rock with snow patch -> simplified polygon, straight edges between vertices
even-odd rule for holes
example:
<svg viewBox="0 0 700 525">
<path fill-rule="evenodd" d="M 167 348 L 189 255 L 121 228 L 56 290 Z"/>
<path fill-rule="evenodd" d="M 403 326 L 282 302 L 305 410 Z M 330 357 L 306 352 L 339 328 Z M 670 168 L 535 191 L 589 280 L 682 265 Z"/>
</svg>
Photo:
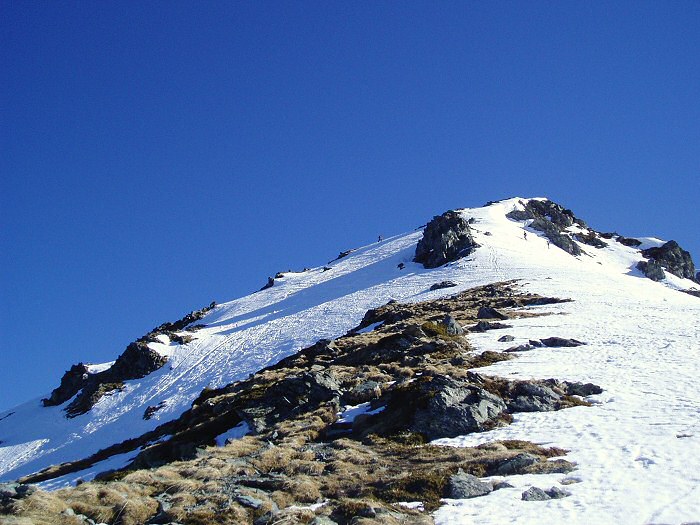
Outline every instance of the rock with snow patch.
<svg viewBox="0 0 700 525">
<path fill-rule="evenodd" d="M 467 499 L 487 495 L 493 491 L 493 486 L 489 483 L 481 481 L 478 477 L 465 473 L 461 470 L 456 474 L 452 475 L 449 480 L 447 487 L 447 497 L 454 499 Z"/>
<path fill-rule="evenodd" d="M 568 491 L 555 486 L 554 486 L 544 492 L 552 499 L 559 499 L 567 497 L 572 494 Z"/>
<path fill-rule="evenodd" d="M 515 339 L 513 335 L 508 334 L 500 337 L 499 337 L 498 341 L 501 342 L 511 342 Z"/>
<path fill-rule="evenodd" d="M 478 246 L 473 237 L 468 221 L 457 212 L 450 210 L 439 216 L 435 216 L 425 227 L 423 235 L 416 248 L 414 261 L 422 264 L 426 269 L 435 268 L 469 255 Z"/>
</svg>

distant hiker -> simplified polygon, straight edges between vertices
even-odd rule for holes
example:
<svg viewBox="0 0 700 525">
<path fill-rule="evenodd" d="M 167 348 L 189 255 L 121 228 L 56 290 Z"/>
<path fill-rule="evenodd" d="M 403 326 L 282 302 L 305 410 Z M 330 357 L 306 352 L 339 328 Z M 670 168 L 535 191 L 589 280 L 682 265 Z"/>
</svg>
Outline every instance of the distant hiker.
<svg viewBox="0 0 700 525">
<path fill-rule="evenodd" d="M 527 233 L 528 232 L 524 231 L 524 239 L 527 240 Z"/>
<path fill-rule="evenodd" d="M 381 235 L 378 236 L 378 241 L 376 242 L 382 242 L 382 240 L 383 240 Z"/>
<path fill-rule="evenodd" d="M 547 242 L 547 246 L 549 250 L 550 247 L 550 240 L 548 239 Z"/>
</svg>

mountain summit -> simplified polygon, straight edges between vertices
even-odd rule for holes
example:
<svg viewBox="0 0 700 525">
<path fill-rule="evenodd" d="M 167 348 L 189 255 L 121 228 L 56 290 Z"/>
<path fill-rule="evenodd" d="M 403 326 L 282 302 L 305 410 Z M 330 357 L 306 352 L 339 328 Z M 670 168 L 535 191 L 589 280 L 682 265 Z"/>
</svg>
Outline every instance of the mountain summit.
<svg viewBox="0 0 700 525">
<path fill-rule="evenodd" d="M 316 523 L 562 523 L 680 523 L 700 520 L 700 448 L 698 362 L 700 351 L 700 279 L 690 255 L 675 242 L 595 231 L 573 212 L 545 198 L 512 198 L 477 208 L 451 210 L 432 218 L 423 229 L 343 252 L 336 260 L 310 270 L 279 273 L 260 291 L 233 301 L 210 305 L 156 328 L 132 343 L 110 364 L 76 364 L 47 389 L 46 396 L 0 414 L 0 486 L 1 523 Z"/>
</svg>

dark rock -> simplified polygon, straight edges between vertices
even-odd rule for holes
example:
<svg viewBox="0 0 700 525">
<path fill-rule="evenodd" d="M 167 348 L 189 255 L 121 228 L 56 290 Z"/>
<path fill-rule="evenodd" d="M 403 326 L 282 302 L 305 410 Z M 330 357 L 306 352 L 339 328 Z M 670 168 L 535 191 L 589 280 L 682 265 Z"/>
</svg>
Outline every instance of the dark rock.
<svg viewBox="0 0 700 525">
<path fill-rule="evenodd" d="M 570 492 L 555 486 L 554 486 L 544 492 L 552 499 L 559 499 L 570 496 L 571 494 Z"/>
<path fill-rule="evenodd" d="M 481 306 L 477 313 L 477 319 L 495 319 L 506 320 L 510 318 L 508 316 L 500 312 L 494 308 L 485 306 Z"/>
<path fill-rule="evenodd" d="M 521 498 L 524 501 L 544 501 L 552 499 L 546 492 L 539 488 L 535 487 L 531 487 L 523 492 Z"/>
<path fill-rule="evenodd" d="M 89 369 L 84 363 L 80 363 L 73 366 L 64 374 L 58 387 L 52 391 L 50 397 L 42 400 L 43 406 L 55 406 L 63 403 L 79 392 L 85 385 L 89 375 Z"/>
<path fill-rule="evenodd" d="M 471 229 L 467 221 L 458 212 L 448 211 L 441 215 L 434 217 L 425 227 L 422 238 L 417 244 L 414 261 L 422 264 L 426 268 L 435 268 L 468 255 L 478 246 L 472 236 Z"/>
<path fill-rule="evenodd" d="M 275 283 L 275 279 L 272 277 L 268 277 L 267 283 L 258 291 L 261 291 L 273 287 Z"/>
<path fill-rule="evenodd" d="M 464 333 L 464 331 L 458 321 L 448 314 L 442 319 L 441 323 L 445 328 L 447 333 L 450 335 L 460 335 Z"/>
<path fill-rule="evenodd" d="M 700 298 L 700 290 L 690 289 L 686 289 L 688 290 L 680 290 L 683 292 L 690 295 Z"/>
<path fill-rule="evenodd" d="M 567 395 L 575 395 L 583 397 L 587 397 L 587 396 L 600 394 L 604 391 L 600 386 L 590 383 L 585 384 L 576 382 L 562 382 L 565 386 Z"/>
<path fill-rule="evenodd" d="M 516 346 L 508 348 L 509 349 L 504 350 L 504 352 L 509 353 L 513 353 L 529 351 L 534 349 L 533 345 L 527 344 L 523 344 Z"/>
<path fill-rule="evenodd" d="M 497 467 L 494 474 L 503 476 L 521 473 L 525 468 L 538 462 L 539 461 L 538 457 L 532 454 L 524 452 L 506 460 Z"/>
<path fill-rule="evenodd" d="M 454 499 L 467 499 L 482 496 L 488 494 L 493 491 L 492 485 L 481 481 L 475 476 L 467 474 L 460 470 L 457 474 L 451 476 L 447 486 L 447 497 Z"/>
<path fill-rule="evenodd" d="M 398 269 L 403 270 L 405 268 L 405 264 L 403 263 L 399 263 L 397 266 Z"/>
<path fill-rule="evenodd" d="M 633 247 L 635 248 L 641 245 L 642 244 L 640 240 L 633 238 L 627 238 L 623 236 L 618 235 L 616 238 L 617 242 L 629 247 Z"/>
<path fill-rule="evenodd" d="M 526 209 L 512 211 L 506 215 L 509 219 L 520 221 L 532 220 L 528 227 L 542 232 L 551 243 L 576 257 L 582 253 L 578 246 L 564 230 L 574 224 L 586 227 L 585 223 L 581 220 L 576 218 L 571 211 L 549 200 L 537 200 L 533 199 L 523 203 Z"/>
<path fill-rule="evenodd" d="M 548 347 L 575 347 L 587 344 L 575 339 L 569 339 L 558 337 L 549 337 L 551 338 L 542 339 L 540 340 L 542 344 Z"/>
<path fill-rule="evenodd" d="M 636 266 L 645 276 L 652 280 L 657 281 L 663 281 L 666 277 L 664 270 L 658 262 L 654 260 L 650 260 L 648 261 L 640 261 Z"/>
<path fill-rule="evenodd" d="M 514 486 L 508 482 L 504 480 L 500 481 L 498 481 L 493 483 L 493 491 L 508 488 L 513 488 Z"/>
<path fill-rule="evenodd" d="M 695 273 L 695 266 L 689 253 L 681 248 L 676 241 L 671 240 L 659 247 L 650 248 L 642 251 L 642 255 L 649 259 L 653 259 L 656 261 L 669 272 L 679 277 L 694 280 L 696 276 Z"/>
<path fill-rule="evenodd" d="M 523 382 L 516 387 L 513 400 L 506 403 L 511 412 L 537 412 L 556 411 L 559 407 L 560 396 L 555 393 L 552 389 L 546 386 L 527 382 Z"/>
<path fill-rule="evenodd" d="M 514 336 L 508 334 L 502 336 L 497 340 L 500 342 L 511 342 L 515 339 Z"/>
<path fill-rule="evenodd" d="M 529 340 L 529 344 L 534 348 L 544 347 L 542 346 L 544 346 L 542 342 L 537 340 Z"/>
<path fill-rule="evenodd" d="M 459 284 L 453 281 L 446 280 L 448 281 L 444 281 L 437 283 L 433 284 L 430 288 L 431 291 L 448 288 L 455 287 Z"/>
<path fill-rule="evenodd" d="M 608 244 L 599 238 L 594 231 L 590 230 L 586 233 L 579 233 L 575 234 L 575 237 L 578 241 L 600 249 L 608 246 Z"/>
<path fill-rule="evenodd" d="M 505 324 L 501 323 L 494 323 L 486 321 L 479 321 L 478 323 L 470 328 L 469 329 L 470 332 L 477 332 L 482 333 L 494 329 L 499 329 L 512 328 L 512 325 Z"/>
<path fill-rule="evenodd" d="M 493 425 L 498 418 L 505 412 L 506 406 L 502 399 L 481 388 L 471 385 L 466 385 L 450 378 L 439 376 L 434 378 L 428 386 L 431 391 L 424 408 L 418 408 L 414 415 L 411 430 L 425 434 L 430 440 L 445 437 L 452 437 L 473 432 L 482 431 Z"/>
</svg>

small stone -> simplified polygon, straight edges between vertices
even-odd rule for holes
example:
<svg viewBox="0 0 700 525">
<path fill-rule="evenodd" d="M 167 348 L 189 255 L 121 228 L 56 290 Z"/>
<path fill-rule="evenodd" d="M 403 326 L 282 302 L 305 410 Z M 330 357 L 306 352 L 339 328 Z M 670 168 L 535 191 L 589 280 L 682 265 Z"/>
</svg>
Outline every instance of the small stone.
<svg viewBox="0 0 700 525">
<path fill-rule="evenodd" d="M 514 340 L 515 339 L 514 336 L 507 334 L 509 335 L 504 335 L 499 338 L 498 341 L 501 342 L 510 342 Z"/>
<path fill-rule="evenodd" d="M 535 487 L 531 487 L 523 492 L 521 498 L 524 501 L 544 501 L 552 499 L 546 492 L 539 488 Z"/>
</svg>

